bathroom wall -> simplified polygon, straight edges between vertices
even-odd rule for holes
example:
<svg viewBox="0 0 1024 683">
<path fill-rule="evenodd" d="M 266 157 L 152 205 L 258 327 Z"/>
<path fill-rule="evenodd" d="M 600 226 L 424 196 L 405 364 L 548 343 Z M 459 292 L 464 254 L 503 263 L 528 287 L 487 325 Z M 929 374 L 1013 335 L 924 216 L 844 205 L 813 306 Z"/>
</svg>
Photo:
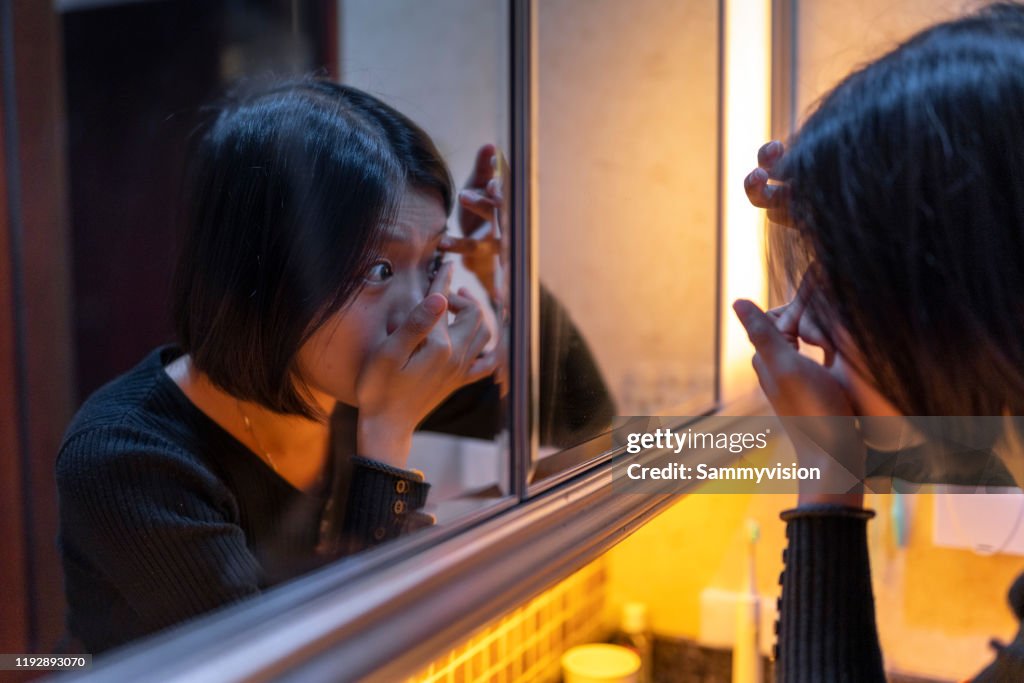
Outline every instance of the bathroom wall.
<svg viewBox="0 0 1024 683">
<path fill-rule="evenodd" d="M 508 24 L 505 0 L 432 0 L 428 3 L 411 0 L 338 0 L 339 30 L 339 73 L 342 81 L 368 91 L 393 106 L 423 127 L 432 137 L 443 157 L 448 161 L 457 186 L 461 187 L 471 171 L 478 146 L 492 142 L 507 152 L 509 71 L 508 62 Z"/>
<path fill-rule="evenodd" d="M 796 115 L 800 120 L 815 102 L 851 70 L 872 60 L 892 48 L 918 30 L 938 21 L 949 19 L 984 3 L 972 0 L 854 0 L 796 1 L 797 26 L 795 64 Z"/>
</svg>

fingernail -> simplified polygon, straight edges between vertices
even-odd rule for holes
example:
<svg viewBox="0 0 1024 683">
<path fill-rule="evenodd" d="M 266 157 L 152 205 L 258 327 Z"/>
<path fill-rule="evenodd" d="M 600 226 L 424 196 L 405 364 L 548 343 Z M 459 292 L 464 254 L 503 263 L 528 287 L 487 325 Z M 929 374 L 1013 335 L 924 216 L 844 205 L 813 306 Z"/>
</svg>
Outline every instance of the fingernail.
<svg viewBox="0 0 1024 683">
<path fill-rule="evenodd" d="M 430 313 L 435 316 L 439 315 L 445 311 L 447 306 L 447 299 L 441 294 L 434 293 L 425 298 L 424 303 L 424 308 Z"/>
<path fill-rule="evenodd" d="M 768 150 L 769 155 L 774 156 L 779 155 L 782 151 L 782 143 L 776 140 L 770 142 Z"/>
</svg>

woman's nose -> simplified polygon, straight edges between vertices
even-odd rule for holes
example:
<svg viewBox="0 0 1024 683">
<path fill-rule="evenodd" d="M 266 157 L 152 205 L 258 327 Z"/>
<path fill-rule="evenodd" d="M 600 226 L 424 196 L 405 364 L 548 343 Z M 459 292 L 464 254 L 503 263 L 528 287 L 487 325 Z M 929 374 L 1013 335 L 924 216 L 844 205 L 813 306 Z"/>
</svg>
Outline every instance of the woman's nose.
<svg viewBox="0 0 1024 683">
<path fill-rule="evenodd" d="M 390 336 L 403 323 L 411 312 L 425 297 L 429 288 L 429 282 L 410 281 L 400 288 L 396 288 L 395 298 L 389 302 L 389 311 L 387 319 L 386 332 Z"/>
</svg>

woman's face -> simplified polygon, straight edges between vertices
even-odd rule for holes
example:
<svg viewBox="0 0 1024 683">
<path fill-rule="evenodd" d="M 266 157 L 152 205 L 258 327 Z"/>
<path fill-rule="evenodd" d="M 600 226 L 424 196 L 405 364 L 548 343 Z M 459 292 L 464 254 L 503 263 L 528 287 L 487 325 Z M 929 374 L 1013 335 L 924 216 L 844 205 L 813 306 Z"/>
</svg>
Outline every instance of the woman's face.
<svg viewBox="0 0 1024 683">
<path fill-rule="evenodd" d="M 329 412 L 336 400 L 356 407 L 356 381 L 367 359 L 402 323 L 410 312 L 425 296 L 429 286 L 442 263 L 443 253 L 438 250 L 438 244 L 446 229 L 447 217 L 440 199 L 436 194 L 412 190 L 406 193 L 401 203 L 395 223 L 387 228 L 381 256 L 364 275 L 365 284 L 356 297 L 319 328 L 298 352 L 299 372 L 323 408 Z"/>
</svg>

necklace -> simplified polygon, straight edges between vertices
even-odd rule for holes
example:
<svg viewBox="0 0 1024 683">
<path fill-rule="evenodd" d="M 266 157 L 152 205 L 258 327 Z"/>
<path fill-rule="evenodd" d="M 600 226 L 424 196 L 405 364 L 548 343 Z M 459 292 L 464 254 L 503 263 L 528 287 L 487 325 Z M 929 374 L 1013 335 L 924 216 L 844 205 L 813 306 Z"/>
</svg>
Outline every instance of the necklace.
<svg viewBox="0 0 1024 683">
<path fill-rule="evenodd" d="M 251 422 L 248 416 L 243 409 L 240 400 L 236 399 L 236 405 L 241 416 L 245 427 L 257 447 L 262 458 L 271 466 L 275 473 L 280 474 L 277 465 L 269 451 L 264 448 L 260 440 L 256 434 Z"/>
</svg>

